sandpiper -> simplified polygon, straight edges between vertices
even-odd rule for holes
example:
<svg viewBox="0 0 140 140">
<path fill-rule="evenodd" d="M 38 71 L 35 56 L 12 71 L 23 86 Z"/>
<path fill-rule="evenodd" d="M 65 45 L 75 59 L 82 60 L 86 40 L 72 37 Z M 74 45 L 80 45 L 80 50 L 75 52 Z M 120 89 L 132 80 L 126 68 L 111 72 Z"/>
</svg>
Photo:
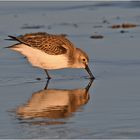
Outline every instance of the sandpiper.
<svg viewBox="0 0 140 140">
<path fill-rule="evenodd" d="M 94 79 L 95 78 L 90 70 L 88 66 L 89 60 L 88 56 L 84 51 L 79 48 L 77 48 L 67 39 L 65 35 L 62 35 L 50 34 L 42 32 L 37 32 L 39 33 L 33 33 L 17 36 L 19 37 L 9 36 L 12 40 L 15 40 L 20 42 L 9 47 L 11 49 L 19 52 L 26 57 L 31 64 L 36 67 L 38 67 L 44 69 L 47 75 L 47 78 L 49 79 L 51 78 L 47 70 L 59 69 L 66 68 L 82 68 L 86 69 L 90 77 L 90 79 Z"/>
</svg>

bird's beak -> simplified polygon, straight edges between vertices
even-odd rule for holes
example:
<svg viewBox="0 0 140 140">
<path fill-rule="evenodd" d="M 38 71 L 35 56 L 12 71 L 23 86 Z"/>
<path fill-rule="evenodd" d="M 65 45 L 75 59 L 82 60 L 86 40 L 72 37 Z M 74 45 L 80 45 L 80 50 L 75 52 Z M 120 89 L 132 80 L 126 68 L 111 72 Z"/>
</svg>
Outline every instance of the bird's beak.
<svg viewBox="0 0 140 140">
<path fill-rule="evenodd" d="M 95 79 L 95 78 L 92 73 L 88 66 L 87 64 L 85 68 L 88 73 L 90 77 L 90 79 Z"/>
</svg>

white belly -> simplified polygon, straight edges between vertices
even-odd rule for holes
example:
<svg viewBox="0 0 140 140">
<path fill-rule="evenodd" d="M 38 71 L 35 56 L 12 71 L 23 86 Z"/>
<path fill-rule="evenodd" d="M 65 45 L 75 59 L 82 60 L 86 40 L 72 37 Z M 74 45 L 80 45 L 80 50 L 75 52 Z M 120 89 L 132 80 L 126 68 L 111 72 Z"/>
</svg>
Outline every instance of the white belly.
<svg viewBox="0 0 140 140">
<path fill-rule="evenodd" d="M 30 63 L 34 66 L 39 67 L 45 69 L 57 69 L 66 68 L 68 65 L 67 57 L 64 55 L 50 55 L 40 50 L 36 49 L 33 48 L 23 44 L 18 44 L 20 45 L 17 45 L 11 48 L 13 50 L 17 51 L 26 56 Z"/>
</svg>

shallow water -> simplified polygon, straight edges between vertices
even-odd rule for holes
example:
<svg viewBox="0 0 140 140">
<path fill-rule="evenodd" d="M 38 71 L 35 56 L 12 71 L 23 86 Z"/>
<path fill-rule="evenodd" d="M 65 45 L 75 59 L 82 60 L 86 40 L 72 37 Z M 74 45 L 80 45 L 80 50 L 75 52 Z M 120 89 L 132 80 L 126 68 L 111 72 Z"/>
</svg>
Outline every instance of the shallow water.
<svg viewBox="0 0 140 140">
<path fill-rule="evenodd" d="M 0 134 L 0 138 L 86 138 L 140 138 L 140 91 L 139 87 L 140 79 L 140 59 L 139 55 L 140 49 L 139 45 L 140 27 L 121 29 L 113 29 L 109 27 L 114 24 L 131 23 L 139 25 L 140 21 L 140 2 L 51 2 L 0 2 L 0 75 Z M 23 56 L 6 48 L 14 43 L 6 40 L 7 35 L 17 35 L 32 32 L 38 32 L 43 31 L 51 33 L 60 33 L 67 34 L 69 39 L 78 47 L 83 49 L 89 54 L 90 60 L 90 67 L 96 78 L 91 84 L 87 74 L 84 70 L 68 69 L 49 71 L 53 78 L 49 82 L 48 87 L 44 89 L 47 82 L 44 71 L 37 68 L 33 68 Z M 92 39 L 89 37 L 95 34 L 104 35 L 103 39 Z M 86 88 L 89 83 L 91 86 L 87 92 Z M 127 31 L 122 34 L 122 30 Z"/>
</svg>

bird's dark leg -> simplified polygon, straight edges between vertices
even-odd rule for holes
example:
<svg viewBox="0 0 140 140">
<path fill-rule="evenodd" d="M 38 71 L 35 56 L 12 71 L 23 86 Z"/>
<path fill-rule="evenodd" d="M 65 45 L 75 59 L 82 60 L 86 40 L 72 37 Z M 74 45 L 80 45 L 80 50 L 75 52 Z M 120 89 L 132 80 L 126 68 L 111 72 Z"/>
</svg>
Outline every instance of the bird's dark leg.
<svg viewBox="0 0 140 140">
<path fill-rule="evenodd" d="M 48 79 L 51 79 L 50 75 L 49 75 L 47 70 L 45 69 L 44 69 Z"/>
<path fill-rule="evenodd" d="M 47 81 L 44 89 L 45 91 L 48 87 L 49 81 L 51 79 L 47 79 Z"/>
</svg>

